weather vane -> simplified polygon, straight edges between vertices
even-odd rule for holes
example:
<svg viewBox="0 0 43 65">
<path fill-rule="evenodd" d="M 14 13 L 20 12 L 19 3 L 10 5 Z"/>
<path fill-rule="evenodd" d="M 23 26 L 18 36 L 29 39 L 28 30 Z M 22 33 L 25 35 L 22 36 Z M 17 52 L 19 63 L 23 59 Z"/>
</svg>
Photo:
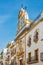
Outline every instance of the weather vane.
<svg viewBox="0 0 43 65">
<path fill-rule="evenodd" d="M 27 8 L 28 7 L 23 5 L 23 1 L 22 0 L 21 8 L 25 9 L 26 11 Z"/>
<path fill-rule="evenodd" d="M 23 6 L 23 4 L 21 4 L 21 7 L 26 10 L 27 8 L 27 6 Z"/>
</svg>

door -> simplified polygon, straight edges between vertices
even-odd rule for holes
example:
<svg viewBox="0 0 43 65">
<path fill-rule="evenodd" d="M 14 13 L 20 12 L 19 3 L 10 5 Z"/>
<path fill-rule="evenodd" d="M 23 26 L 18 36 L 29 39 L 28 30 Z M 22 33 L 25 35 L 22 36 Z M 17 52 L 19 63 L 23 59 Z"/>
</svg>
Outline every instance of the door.
<svg viewBox="0 0 43 65">
<path fill-rule="evenodd" d="M 20 65 L 23 65 L 22 60 L 21 58 L 20 63 Z"/>
</svg>

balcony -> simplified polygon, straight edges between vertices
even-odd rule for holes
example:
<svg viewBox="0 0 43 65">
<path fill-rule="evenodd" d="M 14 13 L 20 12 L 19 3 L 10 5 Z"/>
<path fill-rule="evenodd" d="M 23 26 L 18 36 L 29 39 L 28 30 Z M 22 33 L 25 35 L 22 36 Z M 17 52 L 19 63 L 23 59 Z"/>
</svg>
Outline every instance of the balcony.
<svg viewBox="0 0 43 65">
<path fill-rule="evenodd" d="M 35 60 L 34 55 L 33 58 L 32 56 L 30 60 L 28 57 L 27 62 L 28 64 L 37 63 L 38 61 L 37 57 Z"/>
<path fill-rule="evenodd" d="M 40 55 L 40 58 L 42 62 L 43 60 L 43 51 Z"/>
</svg>

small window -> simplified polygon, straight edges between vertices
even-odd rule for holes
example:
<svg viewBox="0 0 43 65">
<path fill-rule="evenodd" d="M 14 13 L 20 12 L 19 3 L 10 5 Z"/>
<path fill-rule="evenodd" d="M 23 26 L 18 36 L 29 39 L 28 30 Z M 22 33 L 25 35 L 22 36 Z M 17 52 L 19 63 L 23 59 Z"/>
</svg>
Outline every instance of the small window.
<svg viewBox="0 0 43 65">
<path fill-rule="evenodd" d="M 30 63 L 31 60 L 31 53 L 32 52 L 28 53 L 28 57 Z"/>
<path fill-rule="evenodd" d="M 28 43 L 27 45 L 30 47 L 31 45 L 31 36 L 29 36 Z"/>
<path fill-rule="evenodd" d="M 39 33 L 37 29 L 35 32 L 34 38 L 34 42 L 38 42 L 38 37 Z"/>
<path fill-rule="evenodd" d="M 36 49 L 35 52 L 35 60 L 38 60 L 38 49 Z"/>
</svg>

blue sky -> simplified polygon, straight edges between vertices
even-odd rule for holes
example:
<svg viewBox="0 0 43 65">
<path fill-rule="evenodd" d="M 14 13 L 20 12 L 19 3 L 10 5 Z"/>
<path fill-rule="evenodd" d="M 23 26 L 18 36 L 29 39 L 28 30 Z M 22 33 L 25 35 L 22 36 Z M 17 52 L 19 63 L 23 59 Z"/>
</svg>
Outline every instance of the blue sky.
<svg viewBox="0 0 43 65">
<path fill-rule="evenodd" d="M 43 9 L 43 0 L 0 0 L 0 50 L 1 50 L 6 47 L 7 43 L 10 41 L 14 40 L 14 39 L 16 35 L 17 26 L 18 18 L 18 13 L 21 8 L 21 6 L 22 2 L 24 7 L 27 6 L 27 11 L 30 19 L 33 20 L 34 20 Z"/>
</svg>

